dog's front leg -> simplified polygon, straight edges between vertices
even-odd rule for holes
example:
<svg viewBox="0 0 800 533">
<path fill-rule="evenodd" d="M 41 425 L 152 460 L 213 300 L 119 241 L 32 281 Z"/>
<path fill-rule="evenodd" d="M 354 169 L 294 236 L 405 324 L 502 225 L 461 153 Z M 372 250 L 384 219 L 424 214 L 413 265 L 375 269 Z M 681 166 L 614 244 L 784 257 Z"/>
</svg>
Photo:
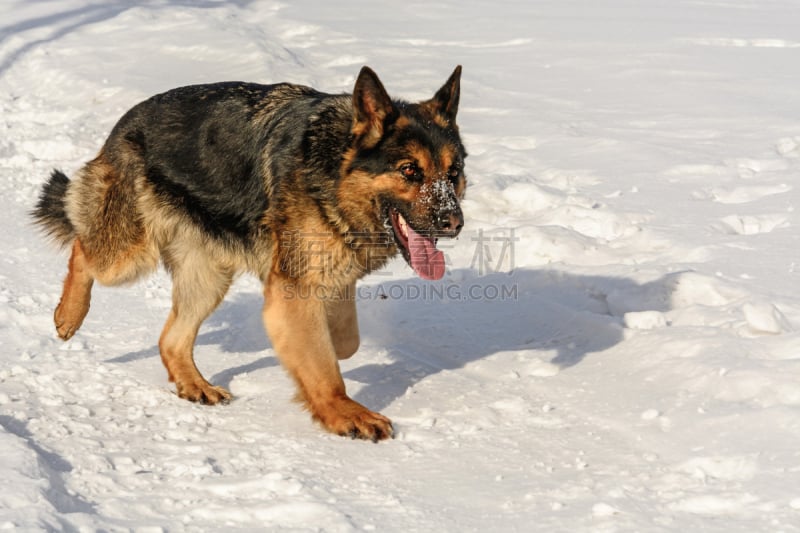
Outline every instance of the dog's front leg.
<svg viewBox="0 0 800 533">
<path fill-rule="evenodd" d="M 350 358 L 358 349 L 360 341 L 355 298 L 356 292 L 355 283 L 351 283 L 342 293 L 341 297 L 333 298 L 326 301 L 327 322 L 337 358 L 341 360 Z"/>
<path fill-rule="evenodd" d="M 364 407 L 347 396 L 341 374 L 329 324 L 326 303 L 314 286 L 300 284 L 294 280 L 272 275 L 266 284 L 264 314 L 265 326 L 279 358 L 298 385 L 300 398 L 312 414 L 327 430 L 340 435 L 377 441 L 391 437 L 393 433 L 391 420 Z"/>
</svg>

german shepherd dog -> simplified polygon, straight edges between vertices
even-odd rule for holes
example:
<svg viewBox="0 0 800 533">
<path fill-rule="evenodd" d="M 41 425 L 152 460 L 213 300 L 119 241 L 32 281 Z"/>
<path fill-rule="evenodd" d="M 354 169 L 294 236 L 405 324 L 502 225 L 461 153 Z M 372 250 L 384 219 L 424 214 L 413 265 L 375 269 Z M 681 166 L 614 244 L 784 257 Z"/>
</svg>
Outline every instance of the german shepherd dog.
<svg viewBox="0 0 800 533">
<path fill-rule="evenodd" d="M 31 216 L 55 241 L 71 251 L 61 299 L 53 315 L 57 332 L 64 341 L 72 337 L 88 313 L 93 281 L 112 286 L 130 282 L 156 270 L 160 259 L 173 279 L 172 308 L 159 340 L 160 355 L 179 397 L 208 404 L 227 403 L 232 394 L 204 379 L 193 361 L 193 347 L 199 327 L 222 300 L 235 276 L 247 270 L 262 279 L 264 290 L 263 318 L 275 352 L 298 386 L 298 398 L 322 426 L 336 434 L 376 441 L 394 436 L 391 420 L 348 398 L 337 361 L 351 357 L 359 346 L 354 284 L 366 274 L 382 267 L 399 251 L 419 277 L 438 280 L 445 274 L 444 254 L 435 247 L 438 237 L 457 237 L 464 223 L 460 203 L 465 191 L 464 161 L 466 154 L 456 123 L 461 73 L 460 65 L 431 99 L 416 104 L 390 98 L 374 71 L 362 68 L 352 94 L 330 95 L 301 85 L 228 82 L 178 88 L 150 98 L 132 108 L 116 124 L 98 155 L 82 167 L 71 182 L 63 172 L 54 169 Z"/>
</svg>

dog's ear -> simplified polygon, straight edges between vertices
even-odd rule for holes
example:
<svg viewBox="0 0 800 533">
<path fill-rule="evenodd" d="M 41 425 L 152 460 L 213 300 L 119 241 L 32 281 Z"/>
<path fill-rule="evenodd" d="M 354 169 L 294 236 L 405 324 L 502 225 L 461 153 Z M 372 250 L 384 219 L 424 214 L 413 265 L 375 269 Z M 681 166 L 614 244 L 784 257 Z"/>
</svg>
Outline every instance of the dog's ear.
<svg viewBox="0 0 800 533">
<path fill-rule="evenodd" d="M 455 125 L 455 121 L 459 103 L 460 93 L 460 81 L 462 68 L 459 64 L 444 85 L 440 88 L 432 99 L 425 103 L 429 108 L 442 117 L 451 125 Z"/>
<path fill-rule="evenodd" d="M 382 137 L 387 126 L 396 119 L 398 112 L 382 84 L 373 70 L 365 65 L 360 72 L 355 85 L 353 95 L 354 117 L 352 132 L 364 146 L 373 147 Z"/>
</svg>

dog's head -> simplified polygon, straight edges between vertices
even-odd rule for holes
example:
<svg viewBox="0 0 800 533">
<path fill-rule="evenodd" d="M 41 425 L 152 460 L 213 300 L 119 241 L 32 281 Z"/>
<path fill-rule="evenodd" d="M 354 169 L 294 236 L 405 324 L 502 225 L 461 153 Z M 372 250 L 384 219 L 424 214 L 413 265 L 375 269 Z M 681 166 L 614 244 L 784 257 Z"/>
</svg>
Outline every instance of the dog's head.
<svg viewBox="0 0 800 533">
<path fill-rule="evenodd" d="M 417 104 L 391 99 L 375 73 L 366 66 L 362 69 L 355 85 L 353 100 L 352 144 L 345 158 L 339 190 L 341 203 L 343 193 L 350 203 L 358 203 L 369 217 L 374 230 L 388 232 L 394 244 L 417 274 L 426 279 L 440 279 L 445 271 L 444 254 L 436 248 L 437 239 L 457 237 L 464 223 L 460 203 L 466 188 L 464 165 L 466 152 L 459 136 L 456 117 L 459 102 L 461 66 L 459 66 L 432 99 Z"/>
</svg>

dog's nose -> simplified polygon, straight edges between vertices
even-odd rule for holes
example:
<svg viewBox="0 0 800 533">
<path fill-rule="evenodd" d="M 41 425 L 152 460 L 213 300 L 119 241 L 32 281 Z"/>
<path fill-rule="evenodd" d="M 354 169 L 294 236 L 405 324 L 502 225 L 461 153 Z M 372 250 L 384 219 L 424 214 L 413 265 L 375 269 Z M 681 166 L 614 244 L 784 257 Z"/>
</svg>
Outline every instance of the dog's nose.
<svg viewBox="0 0 800 533">
<path fill-rule="evenodd" d="M 437 229 L 449 237 L 454 237 L 458 235 L 464 224 L 463 214 L 460 208 L 454 209 L 456 210 L 440 213 L 437 218 Z"/>
</svg>

